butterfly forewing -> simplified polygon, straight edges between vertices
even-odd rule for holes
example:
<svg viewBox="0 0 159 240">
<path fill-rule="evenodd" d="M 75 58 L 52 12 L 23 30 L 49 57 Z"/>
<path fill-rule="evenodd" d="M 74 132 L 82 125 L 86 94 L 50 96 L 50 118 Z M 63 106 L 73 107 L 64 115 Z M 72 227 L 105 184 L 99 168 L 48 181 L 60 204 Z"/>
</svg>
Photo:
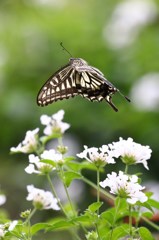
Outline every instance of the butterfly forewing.
<svg viewBox="0 0 159 240">
<path fill-rule="evenodd" d="M 73 97 L 78 94 L 78 92 L 76 88 L 75 81 L 72 77 L 74 75 L 73 71 L 75 71 L 69 66 L 67 66 L 65 67 L 50 77 L 44 85 L 39 92 L 37 99 L 37 101 L 38 105 L 43 106 L 47 105 L 58 100 L 66 99 L 70 97 Z"/>
<path fill-rule="evenodd" d="M 69 99 L 67 98 L 73 97 L 77 95 L 81 95 L 82 97 L 86 98 L 91 101 L 102 101 L 104 98 L 108 102 L 115 111 L 117 111 L 117 109 L 113 104 L 111 100 L 111 96 L 118 90 L 106 79 L 105 79 L 103 74 L 97 69 L 88 65 L 83 59 L 75 58 L 70 60 L 69 64 L 64 67 L 51 76 L 44 85 L 39 92 L 37 99 L 38 105 L 43 106 L 47 105 L 58 100 Z"/>
</svg>

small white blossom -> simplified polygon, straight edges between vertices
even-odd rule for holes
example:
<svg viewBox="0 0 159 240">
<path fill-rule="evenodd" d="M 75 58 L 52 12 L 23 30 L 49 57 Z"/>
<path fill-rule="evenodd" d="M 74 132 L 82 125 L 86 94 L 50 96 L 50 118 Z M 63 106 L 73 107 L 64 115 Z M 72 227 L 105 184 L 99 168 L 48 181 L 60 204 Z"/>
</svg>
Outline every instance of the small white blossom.
<svg viewBox="0 0 159 240">
<path fill-rule="evenodd" d="M 121 171 L 119 171 L 119 175 L 116 174 L 118 173 L 112 172 L 112 174 L 108 174 L 106 179 L 102 182 L 100 182 L 100 186 L 104 188 L 107 187 L 111 188 L 110 189 L 110 193 L 115 194 L 121 197 L 127 198 L 127 202 L 131 204 L 135 204 L 137 201 L 144 202 L 148 200 L 147 196 L 141 191 L 146 187 L 142 187 L 138 182 L 138 177 L 135 175 L 129 176 L 125 174 Z"/>
<path fill-rule="evenodd" d="M 140 144 L 133 142 L 133 140 L 132 138 L 128 138 L 127 140 L 120 138 L 118 142 L 114 142 L 111 144 L 109 144 L 110 149 L 113 151 L 115 156 L 117 157 L 121 156 L 123 162 L 129 165 L 131 164 L 135 164 L 142 163 L 146 169 L 150 169 L 148 167 L 147 160 L 150 159 L 152 151 L 149 146 L 143 146 Z"/>
<path fill-rule="evenodd" d="M 26 134 L 25 139 L 20 143 L 19 144 L 17 147 L 13 147 L 9 150 L 11 150 L 11 152 L 15 152 L 15 153 L 19 152 L 26 153 L 30 153 L 35 151 L 37 147 L 38 143 L 38 138 L 37 140 L 38 136 L 39 128 L 35 128 L 37 129 L 30 131 L 32 130 L 27 131 Z"/>
<path fill-rule="evenodd" d="M 86 146 L 84 146 L 84 151 L 76 155 L 80 158 L 83 158 L 89 161 L 90 162 L 97 164 L 100 166 L 104 165 L 108 163 L 114 164 L 115 162 L 113 158 L 113 156 L 109 150 L 107 145 L 103 145 L 102 147 L 98 149 L 99 148 L 93 147 L 89 148 Z"/>
<path fill-rule="evenodd" d="M 46 126 L 44 130 L 44 134 L 48 136 L 49 136 L 55 133 L 62 134 L 70 127 L 70 124 L 63 122 L 62 122 L 64 115 L 64 110 L 61 110 L 59 111 L 55 114 L 54 114 L 50 117 L 46 115 L 42 115 L 40 119 L 41 123 L 41 124 L 46 125 Z"/>
<path fill-rule="evenodd" d="M 5 226 L 2 224 L 0 224 L 0 240 L 3 236 L 4 238 L 5 232 Z"/>
<path fill-rule="evenodd" d="M 17 220 L 13 220 L 12 223 L 11 221 L 8 229 L 10 231 L 14 230 L 14 229 L 18 222 Z"/>
<path fill-rule="evenodd" d="M 18 222 L 17 220 L 13 220 L 15 221 L 4 223 L 6 224 L 0 224 L 0 240 L 2 238 L 3 240 L 3 238 L 7 232 L 9 232 L 13 230 L 14 230 L 14 229 Z"/>
<path fill-rule="evenodd" d="M 127 46 L 130 46 L 135 40 L 139 34 L 143 27 L 150 23 L 154 22 L 158 15 L 157 8 L 155 1 L 151 0 L 125 0 L 121 1 L 117 1 L 116 7 L 115 8 L 113 12 L 108 21 L 104 30 L 104 37 L 107 41 L 110 46 L 114 49 L 118 49 L 123 48 Z"/>
<path fill-rule="evenodd" d="M 29 201 L 33 201 L 33 205 L 38 209 L 47 209 L 60 210 L 60 209 L 57 203 L 58 202 L 56 198 L 54 198 L 51 192 L 36 188 L 32 185 L 27 185 L 28 195 L 26 199 Z"/>
<path fill-rule="evenodd" d="M 54 169 L 52 165 L 50 164 L 44 163 L 40 161 L 39 157 L 34 155 L 35 154 L 30 154 L 29 157 L 29 163 L 30 163 L 25 169 L 25 171 L 29 174 L 35 173 L 38 174 L 44 174 L 48 173 Z"/>
<path fill-rule="evenodd" d="M 6 196 L 4 194 L 0 194 L 0 205 L 3 205 L 6 201 Z"/>
<path fill-rule="evenodd" d="M 63 158 L 61 153 L 58 153 L 53 149 L 49 150 L 45 150 L 41 155 L 42 160 L 43 159 L 52 160 L 54 162 L 62 162 L 63 164 Z"/>
</svg>

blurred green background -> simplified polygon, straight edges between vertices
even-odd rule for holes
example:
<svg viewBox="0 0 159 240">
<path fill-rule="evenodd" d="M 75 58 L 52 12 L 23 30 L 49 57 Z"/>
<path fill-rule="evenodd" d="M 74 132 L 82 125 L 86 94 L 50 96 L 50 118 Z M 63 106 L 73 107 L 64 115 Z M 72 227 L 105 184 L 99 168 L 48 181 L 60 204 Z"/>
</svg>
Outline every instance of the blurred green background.
<svg viewBox="0 0 159 240">
<path fill-rule="evenodd" d="M 150 171 L 144 171 L 144 180 L 159 180 L 158 174 L 159 170 L 159 94 L 159 1 L 137 0 L 113 1 L 102 0 L 13 0 L 0 0 L 0 100 L 1 104 L 0 111 L 0 143 L 0 187 L 6 194 L 8 198 L 5 206 L 10 213 L 11 218 L 18 218 L 19 212 L 31 205 L 25 201 L 26 193 L 25 185 L 33 183 L 36 187 L 40 187 L 40 182 L 45 180 L 33 176 L 29 176 L 23 171 L 28 162 L 26 155 L 9 155 L 9 147 L 16 146 L 24 139 L 25 132 L 36 128 L 40 125 L 39 117 L 43 114 L 50 115 L 61 109 L 65 110 L 65 121 L 71 124 L 71 128 L 66 135 L 76 143 L 72 150 L 82 151 L 84 144 L 97 147 L 117 140 L 121 137 L 125 138 L 132 137 L 135 141 L 145 145 L 149 145 L 153 151 L 152 157 L 149 163 Z M 100 69 L 106 77 L 110 81 L 126 95 L 132 99 L 130 104 L 118 94 L 113 97 L 113 101 L 120 111 L 115 113 L 106 102 L 98 103 L 92 103 L 80 97 L 68 100 L 60 101 L 43 108 L 37 106 L 36 97 L 39 90 L 49 76 L 69 61 L 69 55 L 61 49 L 60 42 L 64 45 L 73 56 L 83 58 L 91 65 Z M 143 171 L 143 167 L 138 165 L 137 171 Z M 95 176 L 90 172 L 89 177 L 95 180 Z"/>
</svg>

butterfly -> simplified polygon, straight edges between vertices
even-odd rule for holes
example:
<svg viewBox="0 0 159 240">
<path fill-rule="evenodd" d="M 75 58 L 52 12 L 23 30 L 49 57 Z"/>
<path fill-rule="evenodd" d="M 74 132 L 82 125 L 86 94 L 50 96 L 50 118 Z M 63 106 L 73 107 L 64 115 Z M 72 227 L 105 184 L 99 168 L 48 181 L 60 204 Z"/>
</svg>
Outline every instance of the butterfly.
<svg viewBox="0 0 159 240">
<path fill-rule="evenodd" d="M 89 65 L 86 61 L 81 58 L 70 58 L 68 64 L 60 69 L 51 76 L 42 87 L 39 92 L 37 98 L 37 104 L 40 106 L 45 106 L 56 101 L 66 99 L 80 95 L 85 98 L 93 102 L 96 101 L 100 102 L 105 99 L 109 105 L 116 111 L 119 111 L 116 107 L 112 102 L 112 95 L 117 92 L 121 93 L 115 86 L 106 79 L 101 71 L 96 68 Z M 128 97 L 123 96 L 129 101 Z"/>
</svg>

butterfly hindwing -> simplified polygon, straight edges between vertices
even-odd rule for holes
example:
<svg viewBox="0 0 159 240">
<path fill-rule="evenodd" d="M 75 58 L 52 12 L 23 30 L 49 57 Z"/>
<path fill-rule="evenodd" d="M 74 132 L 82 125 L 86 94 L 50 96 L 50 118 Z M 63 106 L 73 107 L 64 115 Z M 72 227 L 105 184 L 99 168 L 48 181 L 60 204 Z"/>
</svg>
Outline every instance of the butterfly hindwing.
<svg viewBox="0 0 159 240">
<path fill-rule="evenodd" d="M 99 75 L 96 71 L 88 71 L 90 72 L 84 71 L 86 72 L 82 72 L 80 80 L 80 88 L 78 91 L 81 96 L 91 101 L 97 101 L 99 102 L 103 100 L 104 98 L 106 101 L 110 100 L 106 97 L 110 94 L 115 92 L 116 90 L 117 89 L 112 86 L 114 85 L 109 85 L 105 78 L 104 79 L 103 75 Z"/>
</svg>

